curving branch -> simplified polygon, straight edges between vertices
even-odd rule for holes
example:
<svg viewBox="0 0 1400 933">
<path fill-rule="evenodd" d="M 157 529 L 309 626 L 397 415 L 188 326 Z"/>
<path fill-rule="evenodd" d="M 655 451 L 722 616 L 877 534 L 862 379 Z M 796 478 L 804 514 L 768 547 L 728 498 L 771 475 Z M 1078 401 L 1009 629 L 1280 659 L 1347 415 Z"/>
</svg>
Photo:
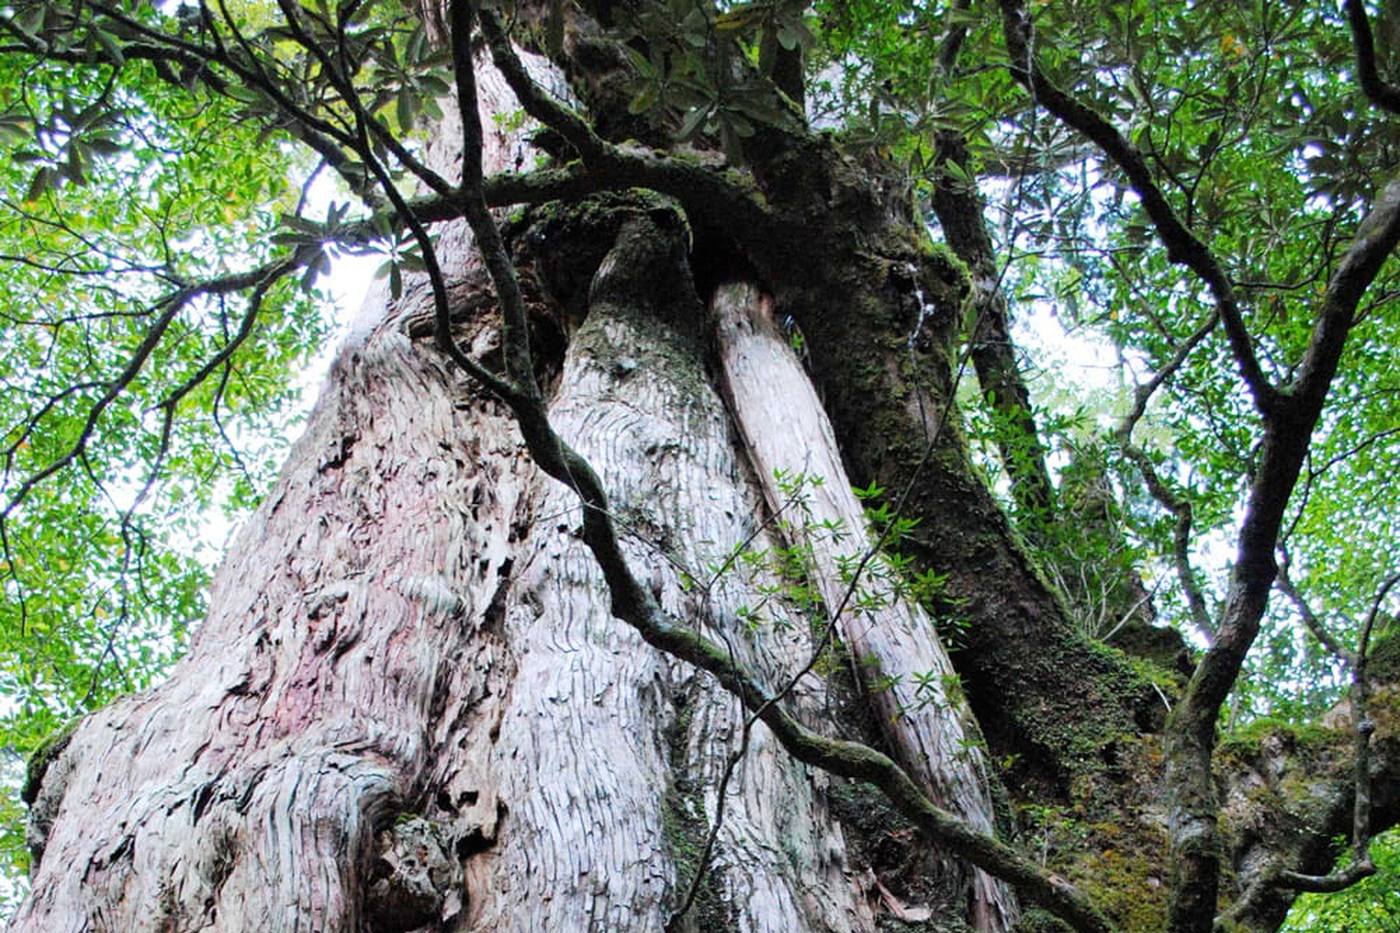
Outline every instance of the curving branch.
<svg viewBox="0 0 1400 933">
<path fill-rule="evenodd" d="M 1114 435 L 1122 442 L 1130 440 L 1134 429 L 1146 412 L 1147 405 L 1158 390 L 1175 375 L 1197 346 L 1214 331 L 1220 320 L 1219 310 L 1213 310 L 1196 330 L 1178 345 L 1172 357 L 1147 382 L 1135 386 L 1133 405 L 1115 429 Z"/>
<path fill-rule="evenodd" d="M 1373 597 L 1355 651 L 1350 651 L 1333 642 L 1327 646 L 1352 669 L 1353 681 L 1349 702 L 1353 735 L 1351 860 L 1348 866 L 1326 874 L 1311 874 L 1274 865 L 1253 882 L 1229 912 L 1216 920 L 1215 929 L 1223 933 L 1239 918 L 1259 909 L 1274 889 L 1289 889 L 1296 892 L 1333 893 L 1341 891 L 1378 872 L 1369 848 L 1377 828 L 1373 825 L 1374 789 L 1371 771 L 1372 762 L 1371 741 L 1377 727 L 1370 714 L 1371 682 L 1367 671 L 1371 641 L 1380 611 L 1389 593 L 1400 581 L 1400 573 L 1392 573 L 1383 580 Z M 1298 602 L 1306 617 L 1312 615 L 1300 598 Z"/>
<path fill-rule="evenodd" d="M 101 384 L 104 391 L 90 408 L 77 437 L 64 453 L 22 481 L 0 511 L 1 525 L 38 485 L 67 467 L 84 454 L 104 413 L 123 393 L 140 374 L 172 323 L 190 303 L 201 297 L 233 293 L 259 287 L 268 287 L 271 282 L 297 268 L 301 263 L 282 260 L 255 269 L 185 286 L 156 302 L 154 307 L 162 309 L 120 372 L 112 379 Z"/>
<path fill-rule="evenodd" d="M 482 9 L 479 14 L 481 30 L 491 51 L 493 63 L 501 73 L 527 113 L 542 124 L 559 133 L 579 154 L 587 165 L 604 162 L 611 153 L 608 145 L 584 119 L 543 91 L 531 78 L 511 46 L 504 27 L 494 13 Z M 466 51 L 454 52 L 454 56 L 466 56 Z M 458 47 L 466 43 L 455 43 Z"/>
<path fill-rule="evenodd" d="M 1162 478 L 1144 450 L 1120 436 L 1119 445 L 1125 456 L 1138 468 L 1152 497 L 1176 519 L 1173 529 L 1173 566 L 1185 597 L 1192 622 L 1208 644 L 1215 637 L 1215 630 L 1205 598 L 1190 558 L 1190 547 L 1194 516 L 1193 508 L 1189 498 L 1172 490 Z"/>
<path fill-rule="evenodd" d="M 1178 345 L 1171 358 L 1146 382 L 1136 386 L 1133 405 L 1116 426 L 1113 437 L 1125 456 L 1138 468 L 1151 496 L 1176 519 L 1173 531 L 1173 565 L 1184 594 L 1193 624 L 1208 643 L 1214 636 L 1214 628 L 1206 601 L 1190 559 L 1190 539 L 1194 518 L 1190 498 L 1173 491 L 1161 477 L 1145 451 L 1132 442 L 1132 434 L 1156 391 L 1173 377 L 1194 350 L 1218 325 L 1220 318 L 1219 310 L 1213 310 L 1202 324 Z"/>
<path fill-rule="evenodd" d="M 1055 117 L 1093 142 L 1123 171 L 1166 248 L 1169 262 L 1189 267 L 1207 287 L 1223 320 L 1231 351 L 1256 408 L 1265 416 L 1275 408 L 1279 393 L 1262 370 L 1232 279 L 1207 244 L 1199 238 L 1172 208 L 1141 152 L 1101 115 L 1053 83 L 1040 68 L 1033 53 L 1033 26 L 1020 0 L 1001 0 L 1005 38 L 1011 60 L 1010 69 L 1013 77 L 1029 91 L 1035 101 L 1051 112 Z"/>
<path fill-rule="evenodd" d="M 1344 8 L 1352 34 L 1358 69 L 1358 82 L 1369 100 L 1376 106 L 1393 114 L 1400 115 L 1400 87 L 1382 79 L 1378 71 L 1375 46 L 1369 19 L 1362 0 L 1345 0 Z"/>
<path fill-rule="evenodd" d="M 617 145 L 602 139 L 583 118 L 548 95 L 530 76 L 513 49 L 504 28 L 492 12 L 482 10 L 479 19 L 496 65 L 528 115 L 558 133 L 580 154 L 585 172 L 599 185 L 609 187 L 648 188 L 677 199 L 688 210 L 710 219 L 723 219 L 725 228 L 739 232 L 746 243 L 757 245 L 774 235 L 776 219 L 751 182 L 723 168 L 665 156 L 650 149 Z"/>
<path fill-rule="evenodd" d="M 1027 516 L 1046 522 L 1054 511 L 1055 491 L 1047 464 L 1047 454 L 1032 408 L 1029 389 L 1020 371 L 1010 331 L 1010 313 L 990 234 L 985 221 L 983 200 L 975 185 L 959 179 L 948 171 L 939 171 L 930 199 L 946 242 L 969 269 L 972 281 L 970 324 L 967 336 L 970 353 L 985 403 L 997 416 L 995 439 L 1010 482 L 1013 500 Z M 938 166 L 951 162 L 965 169 L 972 163 L 963 135 L 953 130 L 940 130 L 936 136 Z M 958 27 L 944 44 L 939 55 L 940 66 L 949 71 L 964 29 Z"/>
<path fill-rule="evenodd" d="M 1291 562 L 1286 548 L 1281 547 L 1278 574 L 1276 586 L 1294 606 L 1308 631 L 1329 653 L 1349 664 L 1354 664 L 1356 659 L 1355 654 L 1339 642 L 1313 610 L 1311 605 L 1294 583 L 1290 572 Z"/>
<path fill-rule="evenodd" d="M 1359 228 L 1327 286 L 1312 335 L 1294 381 L 1267 416 L 1257 471 L 1250 486 L 1222 620 L 1215 641 L 1201 660 L 1167 727 L 1167 780 L 1172 812 L 1170 827 L 1173 887 L 1171 931 L 1204 930 L 1213 917 L 1220 872 L 1216 792 L 1210 768 L 1219 712 L 1254 641 L 1278 571 L 1274 556 L 1286 509 L 1299 477 L 1361 298 L 1400 241 L 1400 179 L 1388 184 Z"/>
</svg>

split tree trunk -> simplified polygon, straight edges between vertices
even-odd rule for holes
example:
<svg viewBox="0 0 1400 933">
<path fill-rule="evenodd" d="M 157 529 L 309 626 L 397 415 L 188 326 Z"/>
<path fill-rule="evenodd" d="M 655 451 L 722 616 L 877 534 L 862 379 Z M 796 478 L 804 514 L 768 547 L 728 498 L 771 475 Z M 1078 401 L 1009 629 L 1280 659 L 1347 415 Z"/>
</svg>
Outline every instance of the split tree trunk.
<svg viewBox="0 0 1400 933">
<path fill-rule="evenodd" d="M 398 304 L 385 302 L 341 351 L 310 423 L 268 499 L 239 535 L 212 588 L 210 614 L 168 683 L 87 717 L 46 769 L 34 807 L 34 890 L 13 924 L 17 930 L 657 930 L 687 897 L 720 805 L 721 774 L 744 740 L 742 711 L 709 680 L 653 651 L 609 615 L 602 578 L 578 534 L 580 515 L 573 494 L 534 470 L 504 409 L 465 381 L 418 335 L 427 297 L 420 282 Z M 785 583 L 762 564 L 695 586 L 740 543 L 756 554 L 785 545 L 771 523 L 772 471 L 789 453 L 810 456 L 829 484 L 817 512 L 855 525 L 859 517 L 817 397 L 754 300 L 721 308 L 732 419 L 709 373 L 707 317 L 688 270 L 684 236 L 649 213 L 627 219 L 589 286 L 587 317 L 569 340 L 551 405 L 556 429 L 593 463 L 611 494 L 635 567 L 648 567 L 661 604 L 723 642 L 776 686 L 804 669 L 817 645 L 808 617 L 766 595 Z M 832 813 L 830 781 L 789 759 L 760 726 L 753 729 L 727 788 L 715 850 L 680 930 L 873 930 L 881 890 Z M 949 685 L 947 659 L 928 620 L 890 592 L 880 613 L 836 620 L 860 660 L 902 677 L 893 690 L 868 680 L 887 741 L 943 804 L 988 831 L 993 826 L 984 764 Z M 496 339 L 482 277 L 460 226 L 439 241 L 464 318 L 460 338 L 487 359 Z M 982 930 L 1007 929 L 1016 905 L 1001 884 L 949 863 L 946 896 Z M 831 732 L 827 684 L 811 672 L 796 681 L 797 708 Z M 836 552 L 817 547 L 811 572 L 829 611 L 840 603 Z M 514 107 L 488 76 L 483 97 L 499 113 Z M 791 386 L 786 412 L 761 392 L 763 384 Z M 513 161 L 510 141 L 496 138 L 487 165 Z M 767 603 L 767 622 L 751 626 L 741 609 Z M 932 687 L 914 691 L 917 674 L 932 674 Z"/>
</svg>

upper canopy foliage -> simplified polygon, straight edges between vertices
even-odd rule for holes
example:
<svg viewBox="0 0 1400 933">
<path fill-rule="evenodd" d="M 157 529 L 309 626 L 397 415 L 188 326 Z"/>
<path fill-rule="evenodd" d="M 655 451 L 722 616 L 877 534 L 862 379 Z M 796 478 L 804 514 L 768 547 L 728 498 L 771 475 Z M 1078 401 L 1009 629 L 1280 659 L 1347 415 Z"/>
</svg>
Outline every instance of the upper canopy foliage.
<svg viewBox="0 0 1400 933">
<path fill-rule="evenodd" d="M 502 11 L 520 40 L 557 53 L 568 42 L 593 42 L 613 77 L 577 88 L 585 103 L 625 105 L 596 127 L 555 111 L 539 170 L 486 180 L 485 198 L 499 206 L 636 184 L 694 198 L 730 198 L 758 217 L 765 206 L 720 170 L 702 177 L 639 146 L 688 145 L 739 169 L 761 161 L 777 139 L 827 132 L 851 151 L 873 152 L 907 170 L 915 209 L 932 222 L 939 191 L 987 201 L 999 289 L 1019 317 L 1050 313 L 1111 355 L 1112 383 L 1034 411 L 1037 437 L 985 396 L 970 419 L 1004 450 L 1048 449 L 1057 502 L 1008 504 L 1049 569 L 1070 554 L 1077 562 L 1144 574 L 1159 617 L 1206 641 L 1224 619 L 1231 546 L 1263 458 L 1261 425 L 1279 397 L 1312 391 L 1310 353 L 1367 216 L 1381 209 L 1400 154 L 1397 118 L 1385 109 L 1400 27 L 1393 5 L 1368 21 L 1326 2 L 1033 3 L 1034 35 L 1016 35 L 1019 4 L 829 0 L 715 5 L 699 0 L 589 4 L 608 33 L 573 37 L 568 3 Z M 0 9 L 0 347 L 4 602 L 0 612 L 0 745 L 24 754 L 66 719 L 155 678 L 179 652 L 186 626 L 200 617 L 204 566 L 176 551 L 215 503 L 245 509 L 266 486 L 291 406 L 291 377 L 329 330 L 315 282 L 340 252 L 381 252 L 396 294 L 404 272 L 423 270 L 425 227 L 461 213 L 459 185 L 424 166 L 420 133 L 453 88 L 452 52 L 429 39 L 447 27 L 389 0 L 154 5 L 146 0 L 15 0 Z M 1393 477 L 1400 474 L 1398 270 L 1382 265 L 1342 329 L 1348 337 L 1274 549 L 1287 571 L 1231 707 L 1234 716 L 1313 714 L 1334 702 L 1377 589 L 1397 571 Z M 1113 583 L 1063 583 L 1099 637 L 1121 625 L 1122 605 L 1105 610 Z M 343 202 L 309 211 L 306 183 L 321 170 L 338 176 Z M 1370 53 L 1353 45 L 1358 22 L 1376 33 Z M 1016 473 L 1015 459 L 986 457 L 988 471 Z M 1056 105 L 1059 92 L 1088 114 Z M 13 831 L 8 856 L 24 860 Z"/>
</svg>

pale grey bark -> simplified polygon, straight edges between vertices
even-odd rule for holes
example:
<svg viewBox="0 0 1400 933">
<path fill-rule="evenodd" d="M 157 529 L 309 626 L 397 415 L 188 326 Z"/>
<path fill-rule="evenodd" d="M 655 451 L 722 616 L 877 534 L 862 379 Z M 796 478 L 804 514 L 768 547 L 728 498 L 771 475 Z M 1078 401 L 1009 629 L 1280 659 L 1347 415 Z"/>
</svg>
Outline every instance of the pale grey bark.
<svg viewBox="0 0 1400 933">
<path fill-rule="evenodd" d="M 236 539 L 211 591 L 212 609 L 168 683 L 87 717 L 46 772 L 34 810 L 39 859 L 30 896 L 11 925 L 14 930 L 655 930 L 668 921 L 694 874 L 705 835 L 716 821 L 724 765 L 742 742 L 743 711 L 712 679 L 659 654 L 611 616 L 601 574 L 577 534 L 580 517 L 574 494 L 536 471 L 510 418 L 413 334 L 429 311 L 424 283 L 412 281 L 400 303 L 371 298 L 274 490 Z M 703 363 L 703 311 L 686 275 L 658 288 L 634 287 L 656 273 L 630 254 L 611 257 L 595 279 L 589 318 L 570 346 L 550 414 L 561 435 L 588 457 L 610 489 L 634 566 L 650 568 L 655 596 L 777 687 L 803 668 L 812 646 L 806 620 L 776 602 L 771 625 L 749 627 L 739 613 L 776 582 L 765 569 L 693 585 L 737 543 L 771 549 L 764 493 Z M 869 871 L 852 863 L 827 802 L 828 778 L 794 761 L 757 725 L 731 779 L 702 897 L 680 929 L 869 931 L 876 925 Z M 891 738 L 947 806 L 990 829 L 982 764 L 961 742 L 956 707 L 945 698 L 893 723 Z M 905 662 L 876 648 L 882 629 L 847 636 L 888 665 L 947 666 L 930 625 L 905 606 L 893 639 L 913 652 Z M 476 307 L 484 279 L 462 224 L 452 224 L 438 242 L 457 299 Z M 1001 930 L 1013 907 L 1000 888 L 976 875 L 979 926 Z M 815 723 L 829 708 L 823 682 L 811 674 L 796 682 L 793 707 Z M 497 333 L 479 319 L 458 335 L 479 359 L 489 355 Z M 498 79 L 482 72 L 483 111 L 508 113 L 514 106 Z M 499 134 L 487 141 L 487 166 L 512 164 L 519 144 Z M 746 431 L 762 433 L 771 408 L 739 406 Z M 835 455 L 830 430 L 789 440 Z M 880 697 L 889 716 L 911 699 L 894 690 Z M 451 167 L 450 145 L 433 146 L 434 165 Z"/>
<path fill-rule="evenodd" d="M 780 473 L 803 476 L 811 485 L 804 491 L 801 521 L 793 521 L 794 536 L 812 549 L 814 581 L 839 632 L 852 657 L 895 757 L 921 782 L 933 801 L 988 835 L 994 832 L 986 756 L 973 718 L 966 706 L 951 663 L 929 615 L 899 588 L 903 582 L 878 553 L 871 555 L 852 586 L 852 571 L 871 548 L 862 509 L 843 466 L 834 433 L 813 386 L 773 316 L 772 300 L 749 284 L 736 283 L 719 287 L 712 302 L 724 383 L 755 470 L 775 508 L 784 500 L 775 478 Z M 976 870 L 969 879 L 978 929 L 1008 930 L 1019 914 L 1009 887 Z M 839 527 L 840 537 L 823 531 Z"/>
<path fill-rule="evenodd" d="M 719 774 L 739 735 L 740 709 L 710 678 L 697 676 L 644 645 L 637 634 L 611 618 L 602 574 L 580 537 L 582 515 L 574 492 L 542 477 L 529 510 L 530 531 L 504 619 L 504 635 L 519 655 L 493 755 L 497 794 L 508 803 L 507 831 L 490 857 L 494 879 L 474 920 L 486 929 L 661 929 L 694 865 L 681 867 L 715 819 Z M 632 282 L 664 270 L 618 265 L 610 256 L 594 285 L 594 302 L 565 365 L 550 419 L 563 438 L 590 461 L 609 490 L 633 566 L 649 568 L 653 593 L 667 609 L 728 643 L 742 659 L 778 682 L 802 662 L 807 639 L 800 620 L 787 627 L 749 632 L 736 611 L 766 581 L 725 578 L 708 591 L 689 585 L 734 544 L 749 539 L 762 548 L 763 503 L 745 474 L 724 409 L 706 381 L 698 343 L 699 307 L 687 279 L 657 288 L 666 307 L 629 305 L 623 297 L 638 290 Z M 737 930 L 868 929 L 847 873 L 841 833 L 825 811 L 825 780 L 792 761 L 763 730 L 756 734 L 731 786 L 717 852 L 708 871 L 715 901 L 705 906 Z"/>
<path fill-rule="evenodd" d="M 261 929 L 326 931 L 363 928 L 377 835 L 403 809 L 419 807 L 450 736 L 439 724 L 471 719 L 482 699 L 503 690 L 503 645 L 486 631 L 500 576 L 511 556 L 512 517 L 532 478 L 511 421 L 496 404 L 464 392 L 462 381 L 403 332 L 422 306 L 411 291 L 397 307 L 371 296 L 364 320 L 339 354 L 316 409 L 267 500 L 236 538 L 210 592 L 211 611 L 169 681 L 149 693 L 122 700 L 84 720 L 46 775 L 34 811 L 50 824 L 30 895 L 12 923 L 15 930 Z M 445 235 L 458 279 L 468 279 L 472 264 L 460 226 Z M 506 111 L 510 100 L 496 80 L 484 106 Z M 502 165 L 514 143 L 496 135 L 489 158 Z M 443 912 L 454 909 L 453 892 L 444 892 Z M 464 669 L 478 674 L 465 684 L 457 675 Z"/>
<path fill-rule="evenodd" d="M 510 424 L 479 402 L 459 409 L 459 393 L 440 367 L 389 325 L 341 354 L 324 397 L 273 494 L 238 537 L 211 593 L 212 611 L 168 683 L 147 694 L 123 700 L 85 720 L 46 778 L 38 806 L 56 813 L 29 899 L 15 921 L 16 930 L 199 928 L 305 930 L 355 929 L 362 920 L 362 893 L 377 831 L 420 794 L 433 748 L 433 713 L 455 714 L 471 695 L 444 696 L 453 665 L 479 664 L 492 645 L 477 638 L 506 552 L 509 518 L 524 487 Z"/>
</svg>

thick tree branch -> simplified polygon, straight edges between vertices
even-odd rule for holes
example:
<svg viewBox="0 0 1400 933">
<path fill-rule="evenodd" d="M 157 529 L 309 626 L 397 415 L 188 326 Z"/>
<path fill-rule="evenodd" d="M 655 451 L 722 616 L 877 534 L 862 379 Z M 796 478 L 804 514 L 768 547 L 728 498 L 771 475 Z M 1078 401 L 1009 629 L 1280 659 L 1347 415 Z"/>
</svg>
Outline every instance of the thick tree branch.
<svg viewBox="0 0 1400 933">
<path fill-rule="evenodd" d="M 1050 82 L 1034 61 L 1032 24 L 1019 0 L 1001 0 L 1005 35 L 1015 78 L 1058 118 L 1094 141 L 1127 177 L 1166 246 L 1169 260 L 1190 267 L 1211 290 L 1239 370 L 1266 425 L 1259 464 L 1251 486 L 1223 617 L 1215 641 L 1198 666 L 1168 724 L 1166 749 L 1172 867 L 1169 929 L 1177 933 L 1199 933 L 1210 928 L 1214 918 L 1220 861 L 1216 796 L 1211 767 L 1218 713 L 1256 636 L 1276 572 L 1274 553 L 1283 517 L 1354 318 L 1357 302 L 1400 237 L 1400 185 L 1392 181 L 1362 225 L 1328 287 L 1309 346 L 1293 384 L 1285 394 L 1269 383 L 1260 366 L 1230 279 L 1210 249 L 1181 221 L 1154 180 L 1141 154 L 1104 118 Z"/>
<path fill-rule="evenodd" d="M 1022 378 L 1011 337 L 1008 309 L 990 235 L 986 228 L 983 201 L 976 187 L 946 171 L 940 171 L 931 198 L 945 240 L 967 267 L 972 279 L 972 320 L 967 337 L 984 401 L 997 416 L 995 437 L 1015 502 L 1027 516 L 1049 519 L 1054 503 L 1054 489 L 1046 463 L 1046 454 L 1032 410 L 1029 390 Z M 965 140 L 957 131 L 943 130 L 936 137 L 939 165 L 949 161 L 961 167 L 965 176 L 970 162 Z M 939 62 L 950 58 L 949 43 L 945 43 Z"/>
<path fill-rule="evenodd" d="M 1345 0 L 1344 7 L 1352 34 L 1358 69 L 1358 81 L 1363 91 L 1375 106 L 1394 114 L 1400 115 L 1400 87 L 1383 80 L 1378 72 L 1375 45 L 1369 19 L 1362 0 Z"/>
<path fill-rule="evenodd" d="M 507 372 L 521 396 L 520 404 L 542 409 L 543 399 L 535 379 L 529 344 L 528 319 L 514 266 L 494 221 L 487 208 L 482 186 L 483 179 L 482 152 L 483 137 L 475 79 L 475 67 L 470 38 L 477 11 L 474 0 L 449 0 L 449 21 L 456 88 L 463 134 L 462 175 L 460 183 L 460 199 L 465 217 L 477 239 L 477 246 L 484 260 L 501 306 L 503 352 Z M 522 92 L 511 84 L 519 99 Z"/>
<path fill-rule="evenodd" d="M 1360 299 L 1400 240 L 1400 178 L 1387 184 L 1357 230 L 1352 242 L 1329 281 L 1308 347 L 1289 392 L 1300 415 L 1306 418 L 1313 412 L 1320 412 L 1327 391 L 1336 373 L 1346 338 L 1354 323 Z"/>
<path fill-rule="evenodd" d="M 598 136 L 584 119 L 543 91 L 529 75 L 513 49 L 504 28 L 494 13 L 482 10 L 479 17 L 482 31 L 490 48 L 493 62 L 504 77 L 524 109 L 533 118 L 561 135 L 589 165 L 605 160 L 609 154 L 608 144 Z M 470 54 L 463 50 L 453 56 Z"/>
<path fill-rule="evenodd" d="M 1264 871 L 1249 886 L 1230 911 L 1218 918 L 1215 925 L 1216 933 L 1224 933 L 1241 919 L 1266 912 L 1271 895 L 1280 888 L 1297 892 L 1330 893 L 1339 892 L 1376 873 L 1377 869 L 1370 852 L 1370 844 L 1378 828 L 1374 823 L 1375 789 L 1372 772 L 1372 737 L 1377 727 L 1370 714 L 1371 681 L 1368 668 L 1371 641 L 1381 608 L 1390 591 L 1400 580 L 1400 574 L 1392 574 L 1383 580 L 1372 599 L 1355 651 L 1342 648 L 1334 642 L 1328 646 L 1353 670 L 1353 684 L 1349 699 L 1352 740 L 1352 776 L 1351 862 L 1343 868 L 1324 874 L 1311 874 L 1274 864 Z M 1297 603 L 1306 616 L 1311 614 L 1299 597 Z"/>
<path fill-rule="evenodd" d="M 1300 474 L 1361 297 L 1400 240 L 1400 180 L 1390 182 L 1363 222 L 1327 287 L 1313 333 L 1294 383 L 1265 418 L 1265 433 L 1241 528 L 1224 614 L 1215 642 L 1203 657 L 1167 727 L 1167 783 L 1171 799 L 1172 879 L 1174 894 L 1169 929 L 1183 933 L 1208 929 L 1214 915 L 1219 873 L 1219 849 L 1215 794 L 1211 766 L 1218 714 L 1255 639 L 1277 572 L 1274 556 L 1286 507 Z"/>
<path fill-rule="evenodd" d="M 603 140 L 583 118 L 548 95 L 529 75 L 511 45 L 509 38 L 493 13 L 484 10 L 479 17 L 495 63 L 528 115 L 559 134 L 579 153 L 586 173 L 595 178 L 600 186 L 646 188 L 674 197 L 691 211 L 712 220 L 723 221 L 724 227 L 757 244 L 774 234 L 775 218 L 759 197 L 753 186 L 731 171 L 727 172 L 721 167 L 680 160 L 646 149 L 621 146 Z"/>
</svg>

